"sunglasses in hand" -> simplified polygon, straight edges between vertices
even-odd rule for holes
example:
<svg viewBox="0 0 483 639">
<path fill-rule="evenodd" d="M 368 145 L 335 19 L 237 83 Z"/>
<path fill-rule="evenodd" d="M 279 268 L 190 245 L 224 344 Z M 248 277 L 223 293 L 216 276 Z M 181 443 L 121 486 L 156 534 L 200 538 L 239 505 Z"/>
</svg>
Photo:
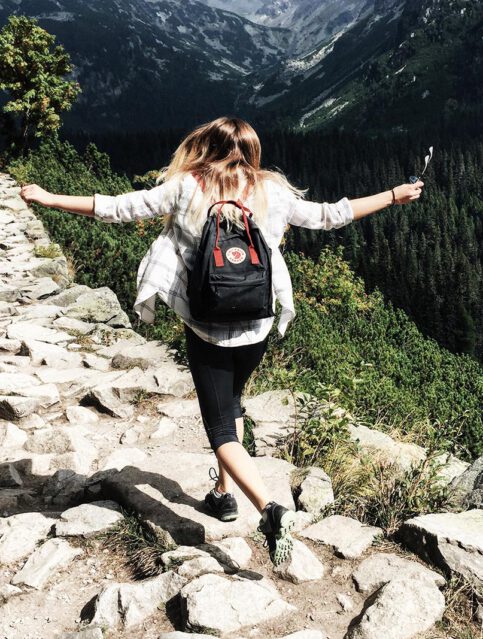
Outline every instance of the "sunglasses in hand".
<svg viewBox="0 0 483 639">
<path fill-rule="evenodd" d="M 433 152 L 433 146 L 432 146 L 430 147 L 429 148 L 429 154 L 425 156 L 425 165 L 423 170 L 419 177 L 414 175 L 413 175 L 409 177 L 409 183 L 413 184 L 417 183 L 425 172 L 432 158 Z"/>
</svg>

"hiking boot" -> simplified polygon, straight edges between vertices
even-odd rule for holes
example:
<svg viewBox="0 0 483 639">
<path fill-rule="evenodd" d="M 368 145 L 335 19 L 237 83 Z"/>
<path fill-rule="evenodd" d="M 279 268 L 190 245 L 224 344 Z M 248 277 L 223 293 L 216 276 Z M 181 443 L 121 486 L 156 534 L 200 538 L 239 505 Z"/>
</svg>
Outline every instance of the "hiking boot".
<svg viewBox="0 0 483 639">
<path fill-rule="evenodd" d="M 233 493 L 226 492 L 218 496 L 214 488 L 205 496 L 204 503 L 217 518 L 225 522 L 235 520 L 238 516 L 238 509 L 236 500 Z M 218 481 L 218 476 L 214 468 L 210 468 L 210 478 Z M 211 471 L 215 472 L 213 477 Z"/>
<path fill-rule="evenodd" d="M 263 546 L 268 546 L 270 559 L 275 566 L 277 566 L 284 561 L 289 558 L 293 547 L 293 540 L 289 532 L 294 526 L 296 519 L 295 512 L 284 507 L 272 501 L 267 504 L 263 511 L 257 530 L 265 535 L 266 538 Z"/>
</svg>

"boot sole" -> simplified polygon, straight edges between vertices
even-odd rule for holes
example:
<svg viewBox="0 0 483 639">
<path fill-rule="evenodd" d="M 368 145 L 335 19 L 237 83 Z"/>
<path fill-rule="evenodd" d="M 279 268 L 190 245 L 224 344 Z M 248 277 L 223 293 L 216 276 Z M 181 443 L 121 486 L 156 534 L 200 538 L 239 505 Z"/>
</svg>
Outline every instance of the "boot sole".
<svg viewBox="0 0 483 639">
<path fill-rule="evenodd" d="M 282 516 L 279 531 L 276 536 L 276 547 L 274 552 L 273 561 L 274 565 L 276 566 L 288 559 L 293 548 L 293 540 L 290 533 L 294 526 L 296 521 L 296 517 L 294 512 L 289 510 Z"/>
</svg>

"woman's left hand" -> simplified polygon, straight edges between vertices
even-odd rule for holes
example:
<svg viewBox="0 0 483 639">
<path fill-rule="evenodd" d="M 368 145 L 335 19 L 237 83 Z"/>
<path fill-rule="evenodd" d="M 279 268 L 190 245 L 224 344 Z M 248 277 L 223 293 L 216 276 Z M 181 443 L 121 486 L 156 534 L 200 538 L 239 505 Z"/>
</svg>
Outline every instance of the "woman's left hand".
<svg viewBox="0 0 483 639">
<path fill-rule="evenodd" d="M 45 206 L 52 206 L 53 202 L 53 195 L 39 186 L 35 184 L 30 184 L 22 187 L 20 193 L 21 198 L 27 203 L 36 202 Z"/>
</svg>

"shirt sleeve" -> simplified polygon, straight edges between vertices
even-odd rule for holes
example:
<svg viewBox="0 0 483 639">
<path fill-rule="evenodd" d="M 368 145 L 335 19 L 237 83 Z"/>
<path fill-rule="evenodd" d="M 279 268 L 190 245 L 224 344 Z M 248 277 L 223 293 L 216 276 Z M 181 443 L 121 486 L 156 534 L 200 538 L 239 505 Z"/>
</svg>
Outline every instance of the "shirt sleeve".
<svg viewBox="0 0 483 639">
<path fill-rule="evenodd" d="M 144 218 L 152 218 L 158 216 L 171 214 L 177 205 L 179 193 L 172 181 L 170 180 L 150 189 L 146 189 L 113 196 L 98 194 L 94 194 L 94 218 L 109 223 L 125 223 L 135 221 Z"/>
<path fill-rule="evenodd" d="M 354 212 L 349 200 L 345 197 L 334 203 L 325 202 L 321 203 L 306 200 L 293 196 L 290 199 L 286 223 L 291 225 L 304 227 L 310 229 L 319 229 L 328 230 L 340 228 L 350 223 L 354 220 Z"/>
</svg>

